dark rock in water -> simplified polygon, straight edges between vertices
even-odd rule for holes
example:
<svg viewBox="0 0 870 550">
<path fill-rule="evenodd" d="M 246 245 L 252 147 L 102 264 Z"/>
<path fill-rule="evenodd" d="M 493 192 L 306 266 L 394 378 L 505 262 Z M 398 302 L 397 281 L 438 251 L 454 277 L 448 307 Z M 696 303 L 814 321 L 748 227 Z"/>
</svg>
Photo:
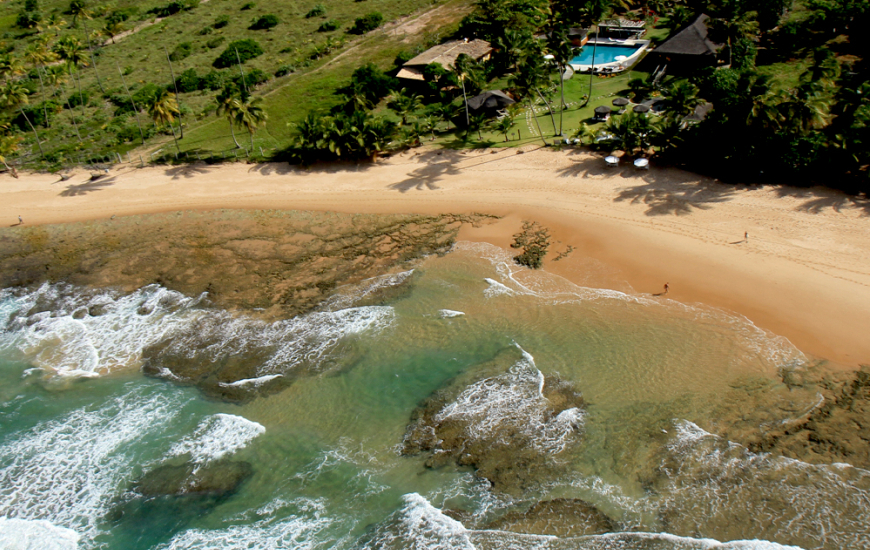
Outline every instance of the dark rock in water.
<svg viewBox="0 0 870 550">
<path fill-rule="evenodd" d="M 585 405 L 581 395 L 569 383 L 556 379 L 546 379 L 518 348 L 510 347 L 499 353 L 493 360 L 469 370 L 473 375 L 461 375 L 437 391 L 414 411 L 403 442 L 402 454 L 430 453 L 425 465 L 435 468 L 451 463 L 475 467 L 477 475 L 488 480 L 496 490 L 512 494 L 520 494 L 539 485 L 542 481 L 560 473 L 553 457 L 578 440 Z"/>
<path fill-rule="evenodd" d="M 798 370 L 782 370 L 781 375 L 783 384 L 745 384 L 735 387 L 725 404 L 715 410 L 714 422 L 702 427 L 732 441 L 744 444 L 751 451 L 777 454 L 815 464 L 843 462 L 865 469 L 870 468 L 870 367 L 864 367 L 859 371 L 826 373 L 817 368 Z"/>
<path fill-rule="evenodd" d="M 498 530 L 541 535 L 556 536 L 562 538 L 601 534 L 615 531 L 618 527 L 611 519 L 595 507 L 582 500 L 561 498 L 539 502 L 525 512 L 511 512 L 486 525 L 484 529 Z"/>
<path fill-rule="evenodd" d="M 165 465 L 157 467 L 144 475 L 134 483 L 134 491 L 146 497 L 197 495 L 216 497 L 223 497 L 234 493 L 243 482 L 252 475 L 253 469 L 251 463 L 238 461 L 221 461 L 207 465 L 197 465 L 190 463 L 179 465 Z"/>
</svg>

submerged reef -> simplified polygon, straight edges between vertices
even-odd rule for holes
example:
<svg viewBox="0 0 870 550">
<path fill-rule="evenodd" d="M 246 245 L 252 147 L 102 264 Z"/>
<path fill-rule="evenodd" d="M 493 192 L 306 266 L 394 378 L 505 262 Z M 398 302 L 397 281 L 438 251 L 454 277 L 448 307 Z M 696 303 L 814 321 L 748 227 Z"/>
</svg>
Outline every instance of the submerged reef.
<svg viewBox="0 0 870 550">
<path fill-rule="evenodd" d="M 556 536 L 562 538 L 602 534 L 617 530 L 617 524 L 594 506 L 580 499 L 558 498 L 539 502 L 524 512 L 510 512 L 485 526 L 485 529 L 552 536 Z"/>
<path fill-rule="evenodd" d="M 211 302 L 222 308 L 258 309 L 275 318 L 287 318 L 306 313 L 331 296 L 336 288 L 386 273 L 424 255 L 447 252 L 463 223 L 480 224 L 496 218 L 488 215 L 359 215 L 289 211 L 254 211 L 222 210 L 209 212 L 186 212 L 133 216 L 101 221 L 18 228 L 0 233 L 0 287 L 30 286 L 48 282 L 64 282 L 76 285 L 119 289 L 128 293 L 152 283 L 193 297 L 206 292 Z"/>
<path fill-rule="evenodd" d="M 402 446 L 402 453 L 406 455 L 430 453 L 425 466 L 437 467 L 453 462 L 461 466 L 473 466 L 477 475 L 488 480 L 496 490 L 510 494 L 520 494 L 539 485 L 543 481 L 556 473 L 558 463 L 555 457 L 578 440 L 578 433 L 582 430 L 585 404 L 581 395 L 568 383 L 555 378 L 545 378 L 535 365 L 532 357 L 517 347 L 510 347 L 499 353 L 493 360 L 469 370 L 474 375 L 461 375 L 434 393 L 415 409 Z"/>
</svg>

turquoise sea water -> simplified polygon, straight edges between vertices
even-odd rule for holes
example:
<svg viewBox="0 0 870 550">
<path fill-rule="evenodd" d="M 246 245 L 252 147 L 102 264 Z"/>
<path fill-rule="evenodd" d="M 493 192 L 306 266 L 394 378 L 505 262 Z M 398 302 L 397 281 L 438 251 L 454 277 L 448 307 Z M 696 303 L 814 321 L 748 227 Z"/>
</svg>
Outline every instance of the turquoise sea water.
<svg viewBox="0 0 870 550">
<path fill-rule="evenodd" d="M 411 291 L 385 305 L 355 307 L 356 288 L 326 311 L 288 323 L 265 323 L 244 312 L 215 312 L 206 302 L 152 286 L 129 295 L 56 286 L 0 294 L 0 446 L 0 548 L 212 549 L 443 548 L 702 549 L 733 540 L 726 548 L 858 548 L 870 546 L 870 474 L 847 465 L 815 465 L 753 453 L 701 430 L 714 404 L 739 378 L 774 378 L 778 368 L 800 368 L 805 358 L 787 342 L 734 315 L 654 297 L 576 286 L 550 274 L 517 268 L 504 251 L 488 245 L 461 243 L 448 256 L 425 259 L 408 277 Z M 402 456 L 399 451 L 415 406 L 447 383 L 468 378 L 504 350 L 523 351 L 511 368 L 469 385 L 448 410 L 469 420 L 469 437 L 487 437 L 493 428 L 515 423 L 537 437 L 535 447 L 554 460 L 559 472 L 524 493 L 510 495 L 494 490 L 467 467 L 426 468 L 424 456 Z M 191 353 L 243 354 L 270 349 L 261 377 L 289 375 L 302 360 L 319 368 L 282 391 L 239 405 L 204 399 L 198 390 L 144 377 L 140 372 L 143 349 L 177 333 L 188 333 L 203 320 L 225 332 L 224 349 L 195 350 Z M 581 498 L 609 516 L 617 527 L 615 534 L 564 538 L 486 529 L 493 520 L 551 498 Z M 217 497 L 141 497 L 133 483 L 157 467 L 184 462 L 203 469 L 226 459 L 250 464 L 253 472 L 234 493 Z M 587 406 L 565 425 L 539 417 L 540 382 L 556 378 L 571 382 L 582 394 Z"/>
<path fill-rule="evenodd" d="M 598 44 L 594 49 L 594 63 L 598 65 L 615 62 L 617 56 L 631 57 L 639 48 L 639 46 L 623 46 L 603 44 Z M 593 60 L 593 46 L 590 44 L 581 49 L 580 55 L 575 56 L 570 62 L 572 64 L 587 65 L 591 65 Z"/>
</svg>

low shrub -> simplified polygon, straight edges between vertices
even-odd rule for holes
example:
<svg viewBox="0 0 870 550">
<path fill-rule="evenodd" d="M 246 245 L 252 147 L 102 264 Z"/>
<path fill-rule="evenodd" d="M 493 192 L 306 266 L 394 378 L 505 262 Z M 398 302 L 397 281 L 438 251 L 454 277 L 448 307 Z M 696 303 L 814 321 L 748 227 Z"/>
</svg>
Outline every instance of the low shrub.
<svg viewBox="0 0 870 550">
<path fill-rule="evenodd" d="M 68 98 L 66 106 L 69 108 L 75 108 L 80 106 L 83 104 L 87 104 L 90 98 L 89 92 L 84 89 L 80 95 L 77 91 L 71 94 Z"/>
<path fill-rule="evenodd" d="M 169 55 L 169 59 L 172 61 L 178 61 L 187 57 L 192 53 L 193 48 L 191 42 L 183 42 L 177 46 Z"/>
<path fill-rule="evenodd" d="M 21 11 L 15 20 L 15 25 L 21 28 L 27 29 L 31 29 L 36 27 L 42 19 L 41 14 L 37 11 Z"/>
<path fill-rule="evenodd" d="M 326 14 L 326 7 L 322 4 L 317 4 L 306 13 L 305 17 L 310 18 L 322 16 Z"/>
<path fill-rule="evenodd" d="M 200 78 L 197 74 L 195 68 L 189 68 L 182 72 L 176 80 L 175 85 L 180 93 L 189 93 L 201 89 Z"/>
<path fill-rule="evenodd" d="M 327 20 L 322 23 L 317 30 L 320 32 L 329 32 L 337 30 L 341 26 L 337 20 Z"/>
<path fill-rule="evenodd" d="M 208 73 L 199 79 L 199 90 L 208 90 L 215 91 L 223 88 L 225 81 L 225 77 L 224 72 L 212 70 Z"/>
<path fill-rule="evenodd" d="M 270 14 L 266 14 L 257 19 L 253 23 L 249 28 L 249 30 L 267 30 L 273 28 L 278 25 L 279 21 L 276 15 Z"/>
<path fill-rule="evenodd" d="M 257 42 L 251 39 L 242 39 L 230 43 L 222 54 L 217 58 L 213 64 L 217 68 L 224 68 L 232 66 L 237 63 L 244 63 L 263 54 L 264 50 Z"/>
<path fill-rule="evenodd" d="M 218 47 L 219 46 L 224 42 L 225 38 L 225 37 L 221 36 L 217 36 L 206 43 L 206 45 L 209 49 L 213 49 Z"/>
<path fill-rule="evenodd" d="M 178 0 L 174 0 L 163 6 L 159 6 L 151 9 L 146 13 L 155 15 L 158 17 L 165 17 L 173 15 L 182 11 L 185 9 L 185 4 Z"/>
<path fill-rule="evenodd" d="M 383 15 L 378 12 L 373 12 L 356 19 L 352 28 L 348 32 L 355 34 L 361 35 L 376 29 L 383 23 Z"/>
<path fill-rule="evenodd" d="M 274 76 L 279 77 L 285 76 L 292 73 L 296 71 L 295 66 L 291 65 L 281 65 L 276 71 Z"/>
<path fill-rule="evenodd" d="M 241 11 L 246 11 L 254 8 L 257 5 L 253 2 L 249 2 L 245 4 L 241 7 Z"/>
<path fill-rule="evenodd" d="M 214 29 L 219 29 L 225 27 L 229 24 L 230 19 L 228 15 L 222 15 L 216 19 L 213 25 Z"/>
<path fill-rule="evenodd" d="M 214 28 L 210 26 L 206 27 L 205 27 L 199 31 L 198 32 L 199 35 L 202 36 L 211 34 L 214 30 Z"/>
</svg>

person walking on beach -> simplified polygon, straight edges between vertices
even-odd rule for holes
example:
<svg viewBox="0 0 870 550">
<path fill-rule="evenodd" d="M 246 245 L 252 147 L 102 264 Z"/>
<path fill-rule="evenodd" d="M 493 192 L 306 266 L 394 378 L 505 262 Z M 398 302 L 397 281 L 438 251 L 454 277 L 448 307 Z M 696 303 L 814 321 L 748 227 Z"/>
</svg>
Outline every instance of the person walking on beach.
<svg viewBox="0 0 870 550">
<path fill-rule="evenodd" d="M 745 232 L 744 235 L 744 242 L 748 242 L 748 232 Z"/>
<path fill-rule="evenodd" d="M 664 294 L 667 294 L 669 290 L 669 284 L 667 281 L 664 285 Z"/>
<path fill-rule="evenodd" d="M 23 220 L 21 216 L 19 215 L 18 217 L 19 225 L 23 224 Z"/>
</svg>

